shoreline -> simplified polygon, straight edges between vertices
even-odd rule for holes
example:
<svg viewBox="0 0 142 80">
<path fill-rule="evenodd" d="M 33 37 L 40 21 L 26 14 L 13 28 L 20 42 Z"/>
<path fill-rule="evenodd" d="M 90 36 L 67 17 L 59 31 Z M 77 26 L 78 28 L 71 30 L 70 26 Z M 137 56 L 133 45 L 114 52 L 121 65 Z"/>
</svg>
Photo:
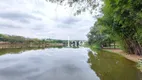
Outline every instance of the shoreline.
<svg viewBox="0 0 142 80">
<path fill-rule="evenodd" d="M 41 44 L 32 44 L 28 43 L 30 44 L 22 43 L 16 43 L 12 44 L 10 43 L 8 44 L 0 44 L 0 50 L 3 49 L 14 48 L 12 49 L 17 48 L 39 48 L 52 47 L 61 47 L 65 45 L 61 43 L 55 43 Z"/>
<path fill-rule="evenodd" d="M 132 54 L 128 54 L 122 50 L 120 49 L 102 49 L 105 51 L 112 52 L 120 55 L 131 61 L 136 62 L 134 63 L 138 63 L 141 58 L 142 60 L 142 56 L 140 56 Z M 136 67 L 142 72 L 142 66 L 140 68 Z"/>
</svg>

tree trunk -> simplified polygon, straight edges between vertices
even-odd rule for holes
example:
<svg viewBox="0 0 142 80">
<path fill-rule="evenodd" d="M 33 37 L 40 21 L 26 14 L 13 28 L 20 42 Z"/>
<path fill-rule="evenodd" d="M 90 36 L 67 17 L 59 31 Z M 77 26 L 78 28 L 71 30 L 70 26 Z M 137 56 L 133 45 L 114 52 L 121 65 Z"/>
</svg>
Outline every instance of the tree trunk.
<svg viewBox="0 0 142 80">
<path fill-rule="evenodd" d="M 125 41 L 125 45 L 126 43 L 125 47 L 128 53 L 131 54 L 142 55 L 142 48 L 140 44 L 137 42 L 139 41 L 128 39 L 126 40 Z"/>
<path fill-rule="evenodd" d="M 116 45 L 114 40 L 114 49 L 116 49 Z"/>
</svg>

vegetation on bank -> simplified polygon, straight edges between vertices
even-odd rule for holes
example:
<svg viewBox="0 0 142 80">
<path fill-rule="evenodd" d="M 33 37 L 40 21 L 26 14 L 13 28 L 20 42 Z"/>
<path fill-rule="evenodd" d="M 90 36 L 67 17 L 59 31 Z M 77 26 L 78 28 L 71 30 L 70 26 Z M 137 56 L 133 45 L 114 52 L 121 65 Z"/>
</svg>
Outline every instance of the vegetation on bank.
<svg viewBox="0 0 142 80">
<path fill-rule="evenodd" d="M 142 60 L 141 58 L 138 62 L 137 66 L 142 72 Z"/>
<path fill-rule="evenodd" d="M 24 38 L 26 37 L 12 35 L 0 34 L 0 43 L 3 44 L 9 44 L 7 43 L 12 44 L 33 44 L 38 45 L 47 44 L 51 44 L 62 43 L 63 44 L 68 42 L 66 40 L 62 40 L 50 39 L 44 39 L 30 38 Z"/>
<path fill-rule="evenodd" d="M 100 46 L 105 45 L 108 43 L 110 44 L 114 43 L 118 43 L 127 53 L 131 54 L 142 55 L 142 20 L 142 4 L 141 0 L 126 0 L 128 1 L 122 0 L 104 0 L 104 7 L 102 8 L 103 16 L 97 20 L 97 21 L 91 29 L 88 35 L 89 40 L 88 43 L 91 44 L 99 44 Z"/>
</svg>

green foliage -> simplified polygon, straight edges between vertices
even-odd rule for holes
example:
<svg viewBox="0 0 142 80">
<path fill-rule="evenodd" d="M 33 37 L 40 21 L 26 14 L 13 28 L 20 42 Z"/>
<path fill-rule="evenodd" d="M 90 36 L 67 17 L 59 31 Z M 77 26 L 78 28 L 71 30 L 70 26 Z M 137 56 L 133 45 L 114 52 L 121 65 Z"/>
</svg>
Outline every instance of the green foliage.
<svg viewBox="0 0 142 80">
<path fill-rule="evenodd" d="M 31 43 L 38 44 L 51 43 L 63 43 L 67 41 L 62 40 L 48 39 L 44 39 L 30 38 L 26 38 L 21 36 L 17 36 L 11 35 L 0 34 L 0 41 L 14 43 Z"/>
<path fill-rule="evenodd" d="M 19 36 L 15 36 L 11 35 L 13 36 L 8 35 L 0 34 L 0 41 L 5 41 L 3 42 L 7 41 L 12 43 L 17 42 L 21 43 L 22 42 L 26 40 L 26 38 Z"/>
<path fill-rule="evenodd" d="M 94 26 L 93 29 L 92 27 L 88 36 L 89 40 L 89 43 L 92 42 L 91 44 L 94 43 L 98 43 L 103 44 L 101 43 L 107 40 L 107 39 L 112 40 L 119 41 L 123 48 L 129 53 L 138 54 L 138 55 L 142 55 L 142 46 L 141 48 L 142 42 L 142 4 L 141 0 L 104 0 L 105 5 L 104 6 L 102 9 L 103 15 L 104 13 L 103 17 L 99 18 L 97 22 Z M 107 37 L 108 36 L 110 37 Z"/>
<path fill-rule="evenodd" d="M 137 66 L 139 70 L 140 69 L 142 72 L 142 60 L 141 58 L 138 62 Z"/>
<path fill-rule="evenodd" d="M 117 33 L 119 35 L 124 38 L 137 38 L 133 35 L 137 35 L 137 30 L 141 28 L 138 28 L 141 26 L 140 22 L 142 19 L 139 15 L 138 17 L 139 13 L 140 15 L 142 10 L 140 9 L 138 10 L 136 9 L 140 7 L 137 7 L 142 5 L 142 4 L 141 0 L 126 0 L 128 1 L 120 0 L 105 0 L 105 5 L 103 9 L 104 15 L 102 19 L 103 22 L 104 20 L 105 24 L 106 25 L 107 25 L 113 28 Z M 110 18 L 111 19 L 107 19 L 106 17 Z M 138 2 L 140 3 L 137 3 Z"/>
<path fill-rule="evenodd" d="M 117 35 L 118 35 L 120 42 L 124 43 L 123 44 L 124 49 L 125 48 L 128 53 L 142 54 L 141 48 L 142 47 L 138 44 L 141 43 L 141 38 L 142 40 L 141 36 L 142 30 L 141 26 L 142 28 L 141 20 L 142 22 L 142 4 L 141 0 L 104 0 L 105 4 L 105 5 L 102 10 L 104 14 L 104 16 L 102 18 L 98 19 L 98 22 L 102 24 L 101 25 L 106 27 L 111 30 L 113 30 L 113 32 Z"/>
<path fill-rule="evenodd" d="M 110 44 L 114 42 L 115 42 L 115 38 L 114 40 L 112 36 L 114 36 L 114 34 L 112 35 L 113 32 L 112 31 L 107 29 L 107 27 L 105 27 L 100 24 L 98 23 L 100 22 L 96 22 L 92 28 L 91 27 L 90 31 L 87 36 L 88 37 L 88 41 L 89 45 L 96 45 L 97 47 L 101 47 L 103 44 L 110 43 Z"/>
</svg>

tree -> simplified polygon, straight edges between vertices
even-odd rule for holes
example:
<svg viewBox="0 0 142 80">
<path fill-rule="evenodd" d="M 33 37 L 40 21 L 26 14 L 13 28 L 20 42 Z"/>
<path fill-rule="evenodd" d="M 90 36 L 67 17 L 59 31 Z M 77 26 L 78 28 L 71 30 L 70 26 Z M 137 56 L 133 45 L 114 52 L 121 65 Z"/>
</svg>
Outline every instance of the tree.
<svg viewBox="0 0 142 80">
<path fill-rule="evenodd" d="M 101 10 L 98 9 L 96 8 L 102 4 L 99 2 L 103 0 L 98 0 L 100 1 L 96 0 L 45 0 L 48 2 L 55 3 L 59 5 L 62 5 L 66 7 L 67 6 L 68 8 L 68 6 L 73 8 L 74 10 L 75 8 L 76 13 L 75 11 L 74 15 L 78 15 L 82 13 L 83 12 L 88 11 L 92 14 L 99 13 L 97 12 Z M 94 15 L 97 16 L 99 15 Z"/>
<path fill-rule="evenodd" d="M 102 26 L 104 26 L 108 28 L 106 29 L 112 30 L 115 35 L 117 35 L 120 41 L 123 45 L 122 45 L 127 52 L 131 54 L 133 54 L 142 55 L 142 36 L 141 37 L 142 31 L 142 1 L 140 0 L 103 0 L 105 5 L 104 6 L 102 9 L 103 17 L 102 17 L 98 19 L 98 23 Z M 76 3 L 78 8 L 77 10 L 77 14 L 79 14 L 84 11 L 88 10 L 92 13 L 94 11 L 96 11 L 96 8 L 99 4 L 100 6 L 99 1 L 97 3 L 96 0 L 73 0 L 73 1 L 68 3 L 69 5 L 74 6 L 75 6 Z M 64 4 L 66 0 L 50 0 L 48 1 L 54 2 L 58 2 L 62 4 L 62 3 Z M 92 39 L 93 41 L 94 37 L 93 35 L 88 35 L 91 41 Z M 94 29 L 94 33 L 96 34 L 96 32 Z M 93 34 L 92 30 L 91 33 L 92 34 Z"/>
<path fill-rule="evenodd" d="M 142 12 L 141 14 L 142 8 L 141 10 L 142 4 L 141 0 L 134 0 L 136 1 L 132 0 L 105 0 L 105 7 L 104 5 L 103 10 L 104 16 L 98 20 L 100 21 L 98 22 L 101 22 L 103 26 L 109 27 L 114 30 L 117 35 L 121 38 L 123 43 L 125 44 L 123 45 L 127 52 L 133 54 L 142 55 L 142 48 L 138 39 L 139 39 L 140 35 L 139 36 L 138 29 L 140 33 L 142 30 L 141 26 L 142 26 L 141 22 L 142 18 L 141 16 Z"/>
<path fill-rule="evenodd" d="M 110 46 L 110 44 L 115 42 L 115 38 L 114 40 L 112 36 L 114 36 L 110 34 L 114 33 L 110 30 L 109 30 L 105 27 L 101 25 L 97 22 L 96 22 L 93 27 L 91 27 L 90 31 L 87 36 L 88 38 L 88 44 L 90 45 L 94 45 L 94 44 L 101 47 L 106 44 L 109 44 Z"/>
</svg>

